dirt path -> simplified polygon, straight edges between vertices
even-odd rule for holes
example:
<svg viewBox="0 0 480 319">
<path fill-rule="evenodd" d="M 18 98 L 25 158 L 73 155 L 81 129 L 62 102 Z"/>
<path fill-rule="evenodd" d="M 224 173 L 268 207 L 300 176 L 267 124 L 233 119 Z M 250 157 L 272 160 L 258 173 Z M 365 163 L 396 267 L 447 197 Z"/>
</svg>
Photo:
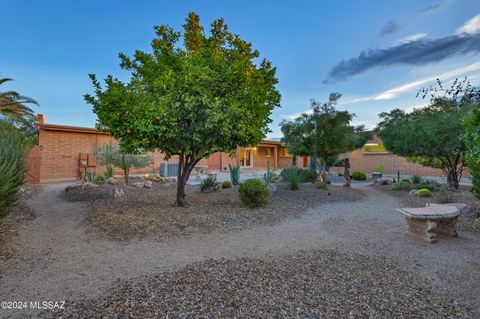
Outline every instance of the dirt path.
<svg viewBox="0 0 480 319">
<path fill-rule="evenodd" d="M 440 289 L 451 290 L 463 298 L 472 298 L 472 304 L 480 293 L 480 237 L 471 233 L 460 233 L 458 239 L 440 238 L 439 243 L 432 245 L 419 242 L 405 235 L 405 223 L 403 217 L 394 211 L 398 204 L 396 199 L 373 188 L 359 184 L 353 186 L 363 188 L 368 196 L 363 202 L 338 203 L 322 206 L 309 212 L 299 219 L 292 219 L 275 226 L 260 226 L 243 231 L 224 234 L 213 233 L 159 242 L 146 240 L 125 242 L 117 242 L 98 238 L 86 231 L 81 222 L 87 209 L 83 204 L 62 201 L 59 195 L 65 184 L 46 185 L 30 202 L 40 216 L 19 230 L 18 245 L 22 260 L 14 268 L 7 270 L 0 286 L 0 300 L 24 300 L 28 301 L 61 300 L 71 300 L 102 293 L 116 278 L 131 278 L 164 270 L 176 269 L 196 261 L 210 258 L 288 254 L 302 249 L 317 248 L 327 248 L 390 259 L 428 279 Z M 18 311 L 9 314 L 21 316 Z"/>
</svg>

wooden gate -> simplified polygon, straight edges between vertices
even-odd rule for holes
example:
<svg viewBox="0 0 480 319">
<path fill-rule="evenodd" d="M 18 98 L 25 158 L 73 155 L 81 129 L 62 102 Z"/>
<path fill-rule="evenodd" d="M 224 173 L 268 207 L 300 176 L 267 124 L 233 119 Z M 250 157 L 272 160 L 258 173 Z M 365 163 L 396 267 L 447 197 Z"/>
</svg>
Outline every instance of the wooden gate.
<svg viewBox="0 0 480 319">
<path fill-rule="evenodd" d="M 27 172 L 26 180 L 25 180 L 27 184 L 36 184 L 40 183 L 40 175 L 41 153 L 41 146 L 35 146 L 30 152 L 26 160 Z"/>
</svg>

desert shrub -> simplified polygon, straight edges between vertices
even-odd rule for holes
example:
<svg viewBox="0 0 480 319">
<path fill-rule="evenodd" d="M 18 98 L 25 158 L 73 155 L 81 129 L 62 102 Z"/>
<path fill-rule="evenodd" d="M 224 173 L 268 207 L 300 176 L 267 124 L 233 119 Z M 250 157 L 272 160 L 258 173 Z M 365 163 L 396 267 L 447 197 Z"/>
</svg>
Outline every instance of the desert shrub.
<svg viewBox="0 0 480 319">
<path fill-rule="evenodd" d="M 363 173 L 358 171 L 354 171 L 353 173 L 352 171 L 352 179 L 355 180 L 361 181 L 366 180 L 366 175 Z"/>
<path fill-rule="evenodd" d="M 322 182 L 317 182 L 319 183 L 315 183 L 315 188 L 323 190 L 326 190 L 328 186 L 326 183 Z"/>
<path fill-rule="evenodd" d="M 95 176 L 93 181 L 96 183 L 99 183 L 104 181 L 105 179 L 105 177 L 100 175 L 96 175 L 98 176 Z"/>
<path fill-rule="evenodd" d="M 442 185 L 437 182 L 428 180 L 423 180 L 422 182 L 418 184 L 418 189 L 423 188 L 427 189 L 431 191 L 437 191 L 441 189 L 442 187 Z"/>
<path fill-rule="evenodd" d="M 263 207 L 267 206 L 269 201 L 269 191 L 266 184 L 262 181 L 257 179 L 250 179 L 240 184 L 239 188 L 240 198 L 241 202 L 246 206 L 250 208 Z"/>
<path fill-rule="evenodd" d="M 393 184 L 392 189 L 395 190 L 408 190 L 412 189 L 412 186 L 408 183 L 398 182 L 400 183 L 397 183 Z"/>
<path fill-rule="evenodd" d="M 416 193 L 417 196 L 420 197 L 431 197 L 432 195 L 431 191 L 425 188 L 421 188 L 423 189 L 419 189 Z"/>
<path fill-rule="evenodd" d="M 383 173 L 384 169 L 384 164 L 382 163 L 375 163 L 373 167 L 374 171 L 374 172 Z"/>
<path fill-rule="evenodd" d="M 8 210 L 16 201 L 19 188 L 22 186 L 26 173 L 25 161 L 28 151 L 28 141 L 24 134 L 8 123 L 1 121 L 0 124 L 0 217 L 6 215 Z"/>
<path fill-rule="evenodd" d="M 226 182 L 225 180 L 222 184 L 222 188 L 228 189 L 226 188 L 232 188 L 232 184 L 231 181 L 226 180 Z"/>
<path fill-rule="evenodd" d="M 411 183 L 410 179 L 406 178 L 404 178 L 400 180 L 401 183 L 405 183 L 410 184 Z"/>
<path fill-rule="evenodd" d="M 282 170 L 281 174 L 283 178 L 283 179 L 289 186 L 291 190 L 297 190 L 299 189 L 299 185 L 305 181 L 305 171 L 302 169 L 293 166 Z"/>
<path fill-rule="evenodd" d="M 219 189 L 220 184 L 217 180 L 216 177 L 208 177 L 206 178 L 205 178 L 201 181 L 200 186 L 201 192 L 210 191 L 215 191 Z"/>
<path fill-rule="evenodd" d="M 437 195 L 437 201 L 440 203 L 450 203 L 455 202 L 455 199 L 453 195 L 453 192 L 444 187 L 442 188 L 441 188 Z"/>
<path fill-rule="evenodd" d="M 306 182 L 310 182 L 314 183 L 317 179 L 319 175 L 319 174 L 316 169 L 310 168 L 305 168 L 304 170 L 303 168 L 304 180 Z"/>
<path fill-rule="evenodd" d="M 418 184 L 422 183 L 423 179 L 423 177 L 419 175 L 414 175 L 410 177 L 410 181 L 414 184 Z"/>
</svg>

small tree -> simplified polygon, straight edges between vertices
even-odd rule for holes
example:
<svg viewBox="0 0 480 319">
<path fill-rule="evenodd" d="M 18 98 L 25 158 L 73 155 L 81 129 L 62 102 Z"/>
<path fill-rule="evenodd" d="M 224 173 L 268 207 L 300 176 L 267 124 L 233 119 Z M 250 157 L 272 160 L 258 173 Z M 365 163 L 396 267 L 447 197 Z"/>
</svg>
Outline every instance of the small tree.
<svg viewBox="0 0 480 319">
<path fill-rule="evenodd" d="M 282 132 L 284 136 L 283 140 L 286 144 L 287 148 L 291 153 L 299 155 L 309 155 L 314 157 L 320 159 L 322 168 L 321 172 L 324 179 L 328 169 L 328 164 L 333 158 L 337 158 L 341 154 L 346 153 L 362 146 L 372 135 L 366 132 L 363 126 L 356 126 L 351 125 L 351 120 L 355 115 L 346 111 L 339 111 L 334 108 L 341 96 L 339 93 L 331 93 L 328 102 L 322 103 L 316 101 L 312 99 L 311 104 L 312 114 L 304 114 L 292 121 L 282 121 L 281 126 Z M 350 186 L 349 172 L 346 177 L 346 186 Z M 349 166 L 349 162 L 345 161 L 345 168 L 348 172 Z"/>
<path fill-rule="evenodd" d="M 219 151 L 233 154 L 237 146 L 256 145 L 268 131 L 269 117 L 274 107 L 279 105 L 280 95 L 276 88 L 275 69 L 268 60 L 258 61 L 259 53 L 252 45 L 229 31 L 222 18 L 211 23 L 210 36 L 205 35 L 197 14 L 189 13 L 184 26 L 183 46 L 178 44 L 182 34 L 167 26 L 154 27 L 157 37 L 151 42 L 152 52 L 136 51 L 132 59 L 120 53 L 121 68 L 132 73 L 128 84 L 109 76 L 105 79 L 106 89 L 102 88 L 94 75 L 90 75 L 96 96 L 86 95 L 85 100 L 91 104 L 99 120 L 100 128 L 107 131 L 121 142 L 121 148 L 131 153 L 138 149 L 153 150 L 160 149 L 168 158 L 178 156 L 177 194 L 175 203 L 179 206 L 184 205 L 186 183 L 193 168 L 201 159 Z"/>
<path fill-rule="evenodd" d="M 99 146 L 97 145 L 94 150 L 94 154 L 101 165 L 117 167 L 122 169 L 124 173 L 125 181 L 128 185 L 129 181 L 129 172 L 131 168 L 143 168 L 147 166 L 151 161 L 151 157 L 144 154 L 135 154 L 127 153 L 123 152 L 119 146 L 114 144 L 110 141 L 111 143 Z"/>
<path fill-rule="evenodd" d="M 424 98 L 430 95 L 430 105 L 421 109 L 417 109 L 410 113 L 397 109 L 379 114 L 382 120 L 379 124 L 378 129 L 386 147 L 389 151 L 397 155 L 406 156 L 409 161 L 418 163 L 422 165 L 441 169 L 446 174 L 448 186 L 457 189 L 464 169 L 466 165 L 466 157 L 468 150 L 465 140 L 465 121 L 470 116 L 472 109 L 472 96 L 474 92 L 468 81 L 455 81 L 450 88 L 444 89 L 441 81 L 437 79 L 437 86 L 420 90 L 418 95 L 422 94 Z"/>
</svg>

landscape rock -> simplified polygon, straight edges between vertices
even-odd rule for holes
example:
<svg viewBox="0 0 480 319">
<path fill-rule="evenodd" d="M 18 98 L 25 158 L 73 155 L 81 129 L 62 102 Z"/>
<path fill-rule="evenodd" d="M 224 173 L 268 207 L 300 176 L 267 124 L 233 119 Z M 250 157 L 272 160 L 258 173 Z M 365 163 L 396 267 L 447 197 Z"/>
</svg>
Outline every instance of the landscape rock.
<svg viewBox="0 0 480 319">
<path fill-rule="evenodd" d="M 82 183 L 75 183 L 77 184 L 70 185 L 65 188 L 65 192 L 68 192 L 74 189 L 80 188 L 82 187 Z"/>
<path fill-rule="evenodd" d="M 81 187 L 84 189 L 95 188 L 99 186 L 91 182 L 84 182 Z"/>
<path fill-rule="evenodd" d="M 130 184 L 131 186 L 140 188 L 144 187 L 144 182 L 134 182 Z"/>
<path fill-rule="evenodd" d="M 144 182 L 144 187 L 147 188 L 152 188 L 152 181 L 148 180 Z"/>
<path fill-rule="evenodd" d="M 409 193 L 409 196 L 413 196 L 412 197 L 416 196 L 417 190 L 416 189 L 412 189 Z"/>
<path fill-rule="evenodd" d="M 124 191 L 123 189 L 118 187 L 113 187 L 115 188 L 110 189 L 109 194 L 110 192 L 110 197 L 115 198 L 119 198 L 125 195 Z"/>
<path fill-rule="evenodd" d="M 114 177 L 109 177 L 111 178 L 106 179 L 106 182 L 109 184 L 116 185 L 117 183 L 117 182 Z"/>
</svg>

